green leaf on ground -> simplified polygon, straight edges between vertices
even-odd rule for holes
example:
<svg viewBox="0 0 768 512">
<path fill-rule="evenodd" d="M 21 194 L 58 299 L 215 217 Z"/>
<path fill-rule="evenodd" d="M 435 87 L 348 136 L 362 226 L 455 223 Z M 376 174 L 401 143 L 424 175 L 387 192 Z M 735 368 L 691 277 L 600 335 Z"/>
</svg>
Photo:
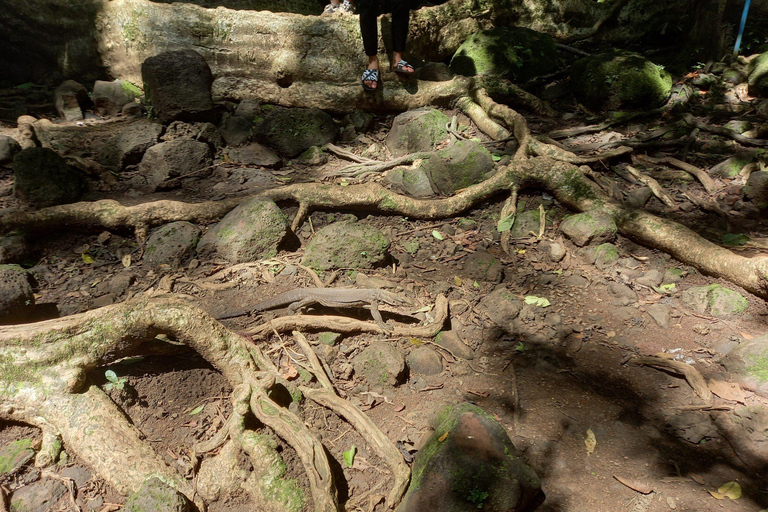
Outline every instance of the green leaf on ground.
<svg viewBox="0 0 768 512">
<path fill-rule="evenodd" d="M 727 233 L 722 236 L 722 244 L 726 246 L 742 246 L 746 244 L 750 239 L 750 237 L 744 234 L 740 233 Z"/>
<path fill-rule="evenodd" d="M 118 383 L 118 378 L 116 374 L 113 370 L 107 370 L 105 373 L 105 378 L 109 381 L 113 383 Z"/>
<path fill-rule="evenodd" d="M 497 232 L 504 232 L 510 230 L 514 224 L 516 216 L 517 215 L 513 213 L 504 217 L 500 219 L 497 225 Z"/>
<path fill-rule="evenodd" d="M 432 233 L 431 233 L 434 238 L 438 240 L 444 240 L 444 236 L 439 231 L 435 230 L 433 230 Z"/>
<path fill-rule="evenodd" d="M 188 413 L 191 417 L 200 413 L 204 410 L 205 404 L 203 404 L 196 407 Z"/>
<path fill-rule="evenodd" d="M 356 446 L 353 445 L 348 451 L 343 452 L 343 459 L 346 466 L 350 468 L 353 466 L 355 456 L 357 451 Z"/>
</svg>

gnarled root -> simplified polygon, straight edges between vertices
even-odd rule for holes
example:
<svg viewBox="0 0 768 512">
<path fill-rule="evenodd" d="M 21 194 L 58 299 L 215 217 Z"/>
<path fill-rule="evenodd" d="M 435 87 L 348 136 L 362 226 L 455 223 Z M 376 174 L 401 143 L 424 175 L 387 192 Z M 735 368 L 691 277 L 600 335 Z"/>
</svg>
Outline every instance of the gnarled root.
<svg viewBox="0 0 768 512">
<path fill-rule="evenodd" d="M 164 463 L 120 410 L 98 387 L 87 382 L 86 372 L 122 357 L 145 353 L 162 342 L 157 336 L 161 334 L 191 347 L 223 374 L 233 387 L 233 417 L 227 422 L 226 433 L 199 447 L 203 451 L 223 444 L 227 437 L 251 456 L 264 459 L 271 455 L 269 443 L 263 443 L 244 429 L 241 419 L 248 411 L 293 447 L 301 459 L 309 480 L 315 510 L 329 512 L 338 510 L 336 492 L 326 452 L 321 443 L 296 416 L 270 399 L 268 393 L 281 379 L 274 365 L 256 346 L 229 330 L 199 309 L 177 299 L 153 298 L 111 306 L 61 319 L 0 329 L 0 418 L 39 426 L 50 436 L 60 436 L 67 448 L 76 453 L 120 492 L 126 495 L 137 490 L 149 477 L 158 476 L 192 500 L 196 497 L 193 487 Z M 387 446 L 386 437 L 352 405 L 307 387 L 305 393 L 345 418 L 382 452 L 395 470 L 394 488 L 389 497 L 390 503 L 399 503 L 409 476 L 394 459 L 395 449 Z M 264 490 L 265 483 L 249 478 L 253 488 Z"/>
</svg>

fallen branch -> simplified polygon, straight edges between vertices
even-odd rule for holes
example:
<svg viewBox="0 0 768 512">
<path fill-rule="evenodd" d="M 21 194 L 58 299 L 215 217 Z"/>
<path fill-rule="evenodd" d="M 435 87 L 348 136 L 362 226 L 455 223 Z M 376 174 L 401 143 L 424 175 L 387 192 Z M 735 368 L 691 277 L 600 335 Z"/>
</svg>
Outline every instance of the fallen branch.
<svg viewBox="0 0 768 512">
<path fill-rule="evenodd" d="M 700 398 L 711 404 L 713 399 L 712 394 L 706 382 L 699 372 L 692 366 L 682 362 L 655 356 L 636 356 L 629 360 L 634 364 L 665 369 L 683 376 L 694 391 Z"/>
</svg>

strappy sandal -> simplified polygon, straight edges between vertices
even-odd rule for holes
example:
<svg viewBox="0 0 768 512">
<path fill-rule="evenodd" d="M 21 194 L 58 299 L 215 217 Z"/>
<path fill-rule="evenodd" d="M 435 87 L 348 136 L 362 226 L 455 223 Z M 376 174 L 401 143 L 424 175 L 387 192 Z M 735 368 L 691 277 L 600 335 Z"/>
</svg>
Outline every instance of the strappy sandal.
<svg viewBox="0 0 768 512">
<path fill-rule="evenodd" d="M 380 77 L 379 69 L 369 69 L 371 68 L 365 70 L 362 76 L 362 85 L 365 91 L 373 92 L 377 90 Z M 377 82 L 377 87 L 372 87 L 366 84 L 366 82 Z"/>
<path fill-rule="evenodd" d="M 413 75 L 415 70 L 411 64 L 406 61 L 402 59 L 394 65 L 392 69 L 395 73 L 406 76 Z M 409 71 L 405 68 L 410 68 L 411 70 Z"/>
</svg>

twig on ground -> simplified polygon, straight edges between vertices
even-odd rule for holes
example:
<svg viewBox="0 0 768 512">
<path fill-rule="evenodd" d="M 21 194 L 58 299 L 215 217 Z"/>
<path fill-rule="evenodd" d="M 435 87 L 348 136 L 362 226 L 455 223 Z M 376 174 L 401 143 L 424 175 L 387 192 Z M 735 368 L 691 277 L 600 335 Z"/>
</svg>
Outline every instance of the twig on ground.
<svg viewBox="0 0 768 512">
<path fill-rule="evenodd" d="M 631 165 L 627 165 L 626 168 L 631 175 L 640 182 L 649 187 L 654 195 L 666 205 L 676 211 L 679 207 L 674 200 L 661 186 L 655 179 L 642 173 Z"/>
</svg>

